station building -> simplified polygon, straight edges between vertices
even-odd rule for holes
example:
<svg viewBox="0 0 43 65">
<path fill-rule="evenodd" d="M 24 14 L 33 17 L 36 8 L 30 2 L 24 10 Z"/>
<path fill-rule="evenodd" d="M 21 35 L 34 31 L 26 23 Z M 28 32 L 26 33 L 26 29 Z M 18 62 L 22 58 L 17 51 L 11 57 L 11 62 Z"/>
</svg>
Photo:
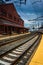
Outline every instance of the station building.
<svg viewBox="0 0 43 65">
<path fill-rule="evenodd" d="M 19 33 L 23 33 L 28 32 L 28 29 L 24 27 L 24 22 L 18 14 L 13 4 L 13 3 L 8 4 L 10 3 L 6 4 L 0 4 L 0 34 L 6 34 Z"/>
</svg>

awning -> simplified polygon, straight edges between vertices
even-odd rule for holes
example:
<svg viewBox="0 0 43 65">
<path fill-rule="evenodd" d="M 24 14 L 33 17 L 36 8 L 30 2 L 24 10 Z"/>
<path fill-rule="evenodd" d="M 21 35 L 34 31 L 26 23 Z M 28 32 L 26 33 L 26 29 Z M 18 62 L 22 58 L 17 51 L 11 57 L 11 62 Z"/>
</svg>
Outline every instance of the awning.
<svg viewBox="0 0 43 65">
<path fill-rule="evenodd" d="M 19 27 L 17 28 L 28 29 L 20 25 L 13 22 L 8 21 L 3 19 L 0 19 L 0 25 L 4 25 L 8 26 Z"/>
</svg>

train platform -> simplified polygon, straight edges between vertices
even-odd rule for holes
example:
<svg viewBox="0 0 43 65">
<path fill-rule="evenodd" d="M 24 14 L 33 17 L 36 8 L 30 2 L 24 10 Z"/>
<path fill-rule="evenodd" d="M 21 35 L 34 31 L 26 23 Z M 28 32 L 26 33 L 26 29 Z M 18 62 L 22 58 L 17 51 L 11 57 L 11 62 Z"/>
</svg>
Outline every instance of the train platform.
<svg viewBox="0 0 43 65">
<path fill-rule="evenodd" d="M 38 48 L 37 48 L 36 52 L 31 60 L 31 62 L 27 64 L 30 65 L 43 65 L 43 36 L 42 34 L 42 38 Z"/>
<path fill-rule="evenodd" d="M 28 34 L 31 34 L 29 32 L 27 33 L 20 34 L 14 35 L 0 35 L 0 40 L 8 39 L 11 38 L 20 36 Z"/>
</svg>

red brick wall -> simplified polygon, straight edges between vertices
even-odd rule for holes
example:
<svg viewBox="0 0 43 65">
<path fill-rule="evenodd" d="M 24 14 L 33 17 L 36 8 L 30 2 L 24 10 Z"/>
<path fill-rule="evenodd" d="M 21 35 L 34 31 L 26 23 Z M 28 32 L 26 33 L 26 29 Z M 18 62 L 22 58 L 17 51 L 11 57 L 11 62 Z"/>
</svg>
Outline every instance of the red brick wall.
<svg viewBox="0 0 43 65">
<path fill-rule="evenodd" d="M 4 17 L 6 19 L 16 23 L 17 24 L 22 25 L 20 26 L 24 26 L 24 22 L 20 17 L 17 12 L 14 6 L 12 5 L 14 4 L 2 4 L 4 5 L 0 5 L 0 12 L 0 16 Z M 1 13 L 2 11 L 3 13 L 2 15 Z"/>
</svg>

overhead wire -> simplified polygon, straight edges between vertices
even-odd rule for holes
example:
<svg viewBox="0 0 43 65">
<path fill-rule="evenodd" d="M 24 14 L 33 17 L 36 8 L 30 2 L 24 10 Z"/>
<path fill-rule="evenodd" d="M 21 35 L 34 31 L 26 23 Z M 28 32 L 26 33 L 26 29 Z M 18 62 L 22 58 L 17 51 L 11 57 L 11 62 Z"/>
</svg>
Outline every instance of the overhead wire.
<svg viewBox="0 0 43 65">
<path fill-rule="evenodd" d="M 37 2 L 37 0 L 33 2 L 30 0 L 31 3 L 35 13 L 37 16 L 38 19 L 39 17 L 37 13 L 37 9 L 36 11 L 34 4 L 36 4 L 38 1 L 40 4 L 41 0 L 38 0 Z M 21 6 L 20 7 L 19 6 L 20 10 L 19 12 L 23 14 L 22 15 L 26 18 L 28 18 L 30 17 L 26 15 L 21 8 Z M 27 0 L 24 1 L 26 2 Z M 22 0 L 20 0 L 20 1 L 21 1 Z M 22 3 L 21 4 L 22 6 Z M 25 5 L 26 5 L 26 4 L 25 3 Z M 38 7 L 38 6 L 37 5 L 37 7 Z M 35 22 L 36 22 L 36 21 L 35 20 Z"/>
<path fill-rule="evenodd" d="M 31 3 L 37 16 L 38 19 L 39 17 L 36 10 L 35 9 L 33 4 L 34 4 L 37 2 L 41 2 L 41 0 L 40 1 L 36 1 L 33 3 L 32 4 L 32 0 Z M 39 26 L 39 20 L 38 22 L 38 28 Z M 36 22 L 36 21 L 35 20 L 35 22 Z"/>
</svg>

